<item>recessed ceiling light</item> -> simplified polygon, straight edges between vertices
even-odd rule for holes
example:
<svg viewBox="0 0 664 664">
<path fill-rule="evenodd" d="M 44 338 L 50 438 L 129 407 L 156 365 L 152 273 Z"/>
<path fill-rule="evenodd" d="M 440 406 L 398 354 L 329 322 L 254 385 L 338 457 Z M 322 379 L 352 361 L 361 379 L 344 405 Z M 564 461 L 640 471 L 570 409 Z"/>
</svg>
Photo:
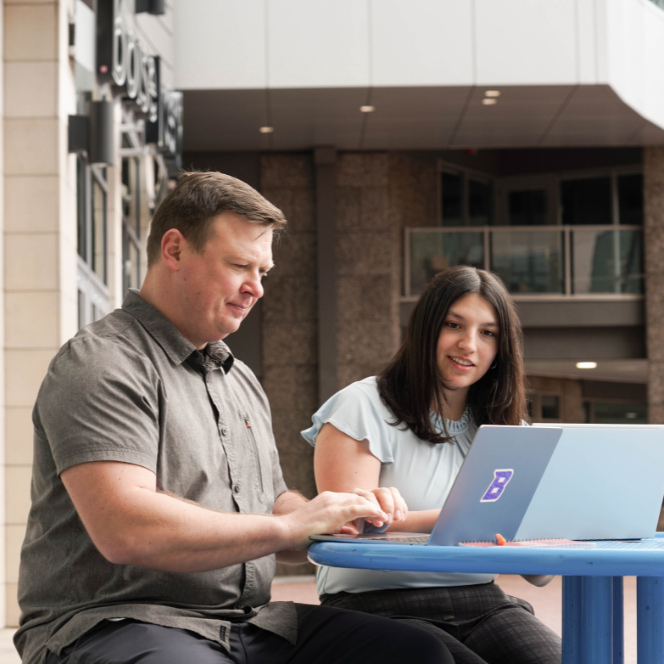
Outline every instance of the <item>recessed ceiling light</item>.
<svg viewBox="0 0 664 664">
<path fill-rule="evenodd" d="M 497 90 L 489 90 L 485 91 L 485 96 L 491 98 L 496 98 L 500 96 L 501 92 Z"/>
<path fill-rule="evenodd" d="M 270 126 L 263 126 L 259 128 L 260 133 L 267 134 L 272 133 L 274 132 L 274 128 Z"/>
<path fill-rule="evenodd" d="M 494 98 L 485 98 L 481 100 L 484 105 L 495 105 L 497 102 L 498 101 Z"/>
<path fill-rule="evenodd" d="M 364 113 L 370 113 L 375 111 L 375 107 L 371 105 L 364 105 L 360 107 L 360 111 Z"/>
<path fill-rule="evenodd" d="M 597 366 L 597 362 L 587 361 L 585 362 L 577 362 L 576 364 L 576 368 L 581 369 L 595 369 Z"/>
</svg>

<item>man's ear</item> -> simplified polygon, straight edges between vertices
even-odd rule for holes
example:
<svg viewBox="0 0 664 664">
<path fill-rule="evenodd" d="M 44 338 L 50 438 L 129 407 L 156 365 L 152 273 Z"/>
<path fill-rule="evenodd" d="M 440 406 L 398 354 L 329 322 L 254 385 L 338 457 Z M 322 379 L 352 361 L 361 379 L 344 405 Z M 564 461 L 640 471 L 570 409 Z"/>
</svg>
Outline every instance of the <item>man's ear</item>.
<svg viewBox="0 0 664 664">
<path fill-rule="evenodd" d="M 176 229 L 171 229 L 163 235 L 161 243 L 161 251 L 162 259 L 167 268 L 172 271 L 178 271 L 180 267 L 182 254 L 186 240 L 180 231 Z"/>
</svg>

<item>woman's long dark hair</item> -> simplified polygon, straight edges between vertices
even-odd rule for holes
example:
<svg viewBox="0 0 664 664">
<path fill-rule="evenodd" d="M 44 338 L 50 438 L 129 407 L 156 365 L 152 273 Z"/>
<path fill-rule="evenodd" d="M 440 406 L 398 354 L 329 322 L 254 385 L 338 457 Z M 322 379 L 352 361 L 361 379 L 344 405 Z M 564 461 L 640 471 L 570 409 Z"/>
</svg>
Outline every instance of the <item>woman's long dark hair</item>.
<svg viewBox="0 0 664 664">
<path fill-rule="evenodd" d="M 517 425 L 528 419 L 526 404 L 521 325 L 512 300 L 501 280 L 490 272 L 466 266 L 457 266 L 439 273 L 428 285 L 412 312 L 402 346 L 378 378 L 379 391 L 383 401 L 396 417 L 395 426 L 404 424 L 420 438 L 433 443 L 451 442 L 446 427 L 443 434 L 437 433 L 431 421 L 430 412 L 432 407 L 443 416 L 445 411 L 444 383 L 438 371 L 437 354 L 438 340 L 450 308 L 459 299 L 470 294 L 480 295 L 495 308 L 499 323 L 498 350 L 494 363 L 484 376 L 470 387 L 468 394 L 468 405 L 476 424 L 500 424 Z"/>
</svg>

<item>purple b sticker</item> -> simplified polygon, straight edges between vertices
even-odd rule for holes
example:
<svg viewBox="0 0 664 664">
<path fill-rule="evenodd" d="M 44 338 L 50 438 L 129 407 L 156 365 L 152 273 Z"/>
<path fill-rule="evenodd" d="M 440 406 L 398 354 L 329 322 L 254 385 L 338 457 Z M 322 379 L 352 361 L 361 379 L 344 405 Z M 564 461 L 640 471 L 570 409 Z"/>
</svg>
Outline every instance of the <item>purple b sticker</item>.
<svg viewBox="0 0 664 664">
<path fill-rule="evenodd" d="M 494 470 L 494 479 L 479 502 L 494 502 L 498 500 L 502 494 L 506 486 L 511 479 L 514 473 L 513 469 L 506 469 L 502 470 Z"/>
</svg>

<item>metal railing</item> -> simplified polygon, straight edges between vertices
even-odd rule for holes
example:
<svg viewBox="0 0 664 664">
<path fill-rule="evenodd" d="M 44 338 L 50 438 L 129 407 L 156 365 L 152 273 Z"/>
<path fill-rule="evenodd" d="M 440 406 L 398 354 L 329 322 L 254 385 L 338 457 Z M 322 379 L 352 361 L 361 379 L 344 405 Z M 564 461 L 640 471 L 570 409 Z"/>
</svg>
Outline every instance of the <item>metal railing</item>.
<svg viewBox="0 0 664 664">
<path fill-rule="evenodd" d="M 417 297 L 436 273 L 450 266 L 465 264 L 493 271 L 500 276 L 513 294 L 532 297 L 563 296 L 638 296 L 643 294 L 643 226 L 612 225 L 594 226 L 510 226 L 407 228 L 405 239 L 405 297 Z"/>
</svg>

